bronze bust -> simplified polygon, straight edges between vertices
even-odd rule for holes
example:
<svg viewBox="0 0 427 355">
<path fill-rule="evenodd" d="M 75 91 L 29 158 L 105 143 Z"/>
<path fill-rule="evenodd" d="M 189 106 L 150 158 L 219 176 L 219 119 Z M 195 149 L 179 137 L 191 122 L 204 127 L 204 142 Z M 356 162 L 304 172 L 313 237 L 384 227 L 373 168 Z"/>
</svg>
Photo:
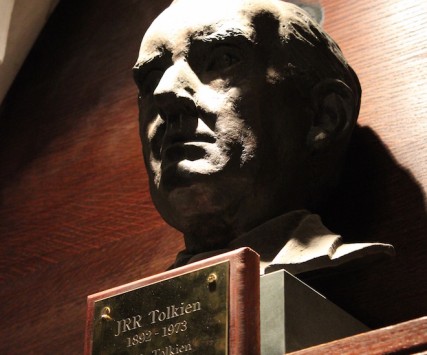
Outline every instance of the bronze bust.
<svg viewBox="0 0 427 355">
<path fill-rule="evenodd" d="M 376 243 L 343 243 L 342 238 L 323 226 L 319 216 L 307 212 L 320 201 L 337 182 L 348 143 L 359 113 L 361 90 L 357 76 L 348 64 L 337 44 L 300 7 L 278 0 L 175 0 L 152 24 L 143 38 L 134 74 L 139 90 L 140 132 L 153 202 L 164 219 L 184 234 L 186 250 L 177 255 L 176 266 L 242 246 L 252 246 L 261 256 L 262 272 L 266 269 L 284 268 L 295 274 L 342 264 L 352 260 L 394 254 L 392 245 Z"/>
</svg>

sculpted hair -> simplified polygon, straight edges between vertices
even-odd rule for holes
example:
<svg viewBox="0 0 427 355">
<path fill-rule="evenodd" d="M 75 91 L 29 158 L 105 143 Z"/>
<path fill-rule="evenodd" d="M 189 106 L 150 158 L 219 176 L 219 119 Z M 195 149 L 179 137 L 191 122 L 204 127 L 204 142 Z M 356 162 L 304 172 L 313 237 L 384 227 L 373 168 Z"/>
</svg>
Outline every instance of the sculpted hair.
<svg viewBox="0 0 427 355">
<path fill-rule="evenodd" d="M 353 112 L 353 125 L 356 121 L 359 113 L 361 96 L 361 87 L 357 76 L 346 60 L 341 50 L 336 42 L 326 33 L 321 28 L 311 17 L 302 10 L 292 4 L 286 3 L 282 3 L 283 8 L 280 11 L 280 16 L 279 20 L 280 24 L 279 34 L 285 58 L 286 67 L 284 69 L 289 77 L 298 77 L 297 82 L 304 84 L 300 89 L 306 92 L 314 86 L 315 84 L 327 79 L 338 79 L 345 83 L 352 91 L 354 107 Z M 291 51 L 287 50 L 292 47 Z"/>
<path fill-rule="evenodd" d="M 341 174 L 341 170 L 348 144 L 359 114 L 361 97 L 361 87 L 357 76 L 346 60 L 341 50 L 335 41 L 327 34 L 321 28 L 306 12 L 292 4 L 278 1 L 274 10 L 263 14 L 264 18 L 269 17 L 276 30 L 277 37 L 270 42 L 271 47 L 270 58 L 274 58 L 276 67 L 280 68 L 281 74 L 286 81 L 291 81 L 295 97 L 290 99 L 301 103 L 310 102 L 315 94 L 315 88 L 318 84 L 332 82 L 338 80 L 347 85 L 351 92 L 348 97 L 351 114 L 345 115 L 346 127 L 339 139 L 333 137 L 330 144 L 325 148 L 319 151 L 314 151 L 309 160 L 310 174 L 307 205 L 314 211 L 321 202 L 339 182 Z"/>
</svg>

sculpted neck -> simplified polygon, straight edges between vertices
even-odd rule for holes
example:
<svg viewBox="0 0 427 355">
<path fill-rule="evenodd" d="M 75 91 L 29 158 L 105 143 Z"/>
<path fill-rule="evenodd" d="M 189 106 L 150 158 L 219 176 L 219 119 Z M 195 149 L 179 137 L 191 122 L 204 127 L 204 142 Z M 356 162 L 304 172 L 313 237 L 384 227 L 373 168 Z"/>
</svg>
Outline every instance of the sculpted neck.
<svg viewBox="0 0 427 355">
<path fill-rule="evenodd" d="M 231 225 L 223 220 L 223 216 L 213 215 L 206 216 L 198 216 L 194 221 L 189 223 L 190 227 L 188 230 L 184 230 L 184 238 L 187 251 L 193 254 L 214 250 L 226 248 L 230 241 L 236 238 L 237 234 L 233 230 Z"/>
<path fill-rule="evenodd" d="M 231 243 L 242 235 L 249 232 L 255 228 L 289 211 L 279 204 L 273 205 L 269 203 L 264 204 L 260 201 L 252 199 L 247 206 L 244 202 L 239 206 L 239 210 L 231 217 L 224 214 L 215 214 L 194 216 L 191 220 L 186 223 L 189 228 L 181 230 L 184 234 L 184 238 L 187 251 L 193 254 L 205 252 L 220 249 L 226 249 Z M 296 210 L 301 208 L 294 208 Z"/>
</svg>

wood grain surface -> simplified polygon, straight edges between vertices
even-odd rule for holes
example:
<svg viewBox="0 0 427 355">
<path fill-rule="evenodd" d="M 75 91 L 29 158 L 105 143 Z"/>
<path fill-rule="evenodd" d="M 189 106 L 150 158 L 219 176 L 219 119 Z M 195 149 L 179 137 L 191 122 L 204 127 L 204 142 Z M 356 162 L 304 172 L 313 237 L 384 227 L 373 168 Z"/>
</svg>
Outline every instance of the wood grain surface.
<svg viewBox="0 0 427 355">
<path fill-rule="evenodd" d="M 427 317 L 422 317 L 418 319 L 383 328 L 351 337 L 339 340 L 329 343 L 313 347 L 292 353 L 294 355 L 306 355 L 337 354 L 341 355 L 360 354 L 369 354 L 373 355 L 388 354 L 425 354 L 427 350 Z"/>
<path fill-rule="evenodd" d="M 170 1 L 62 0 L 30 54 L 0 110 L 0 341 L 0 354 L 82 354 L 83 348 L 87 295 L 164 271 L 183 247 L 180 234 L 164 223 L 155 211 L 149 196 L 138 134 L 136 92 L 131 73 L 142 35 L 152 20 Z M 362 108 L 342 185 L 323 211 L 327 225 L 339 232 L 348 240 L 375 240 L 393 243 L 396 247 L 397 258 L 366 269 L 333 275 L 307 276 L 307 281 L 351 313 L 373 327 L 389 325 L 427 314 L 427 265 L 425 261 L 427 246 L 426 198 L 427 174 L 426 152 L 427 128 L 427 3 L 423 0 L 400 1 L 396 0 L 322 0 L 325 11 L 325 28 L 340 45 L 350 63 L 359 75 L 363 89 Z"/>
</svg>

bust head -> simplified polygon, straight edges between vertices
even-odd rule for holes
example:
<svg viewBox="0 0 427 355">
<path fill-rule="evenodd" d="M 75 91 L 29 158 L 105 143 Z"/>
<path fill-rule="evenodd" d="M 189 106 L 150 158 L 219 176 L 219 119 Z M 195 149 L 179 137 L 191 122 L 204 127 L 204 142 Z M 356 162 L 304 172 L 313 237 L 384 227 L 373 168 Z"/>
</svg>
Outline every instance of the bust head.
<svg viewBox="0 0 427 355">
<path fill-rule="evenodd" d="M 292 210 L 312 207 L 337 179 L 345 150 L 358 115 L 361 91 L 357 77 L 347 64 L 339 48 L 308 15 L 294 5 L 277 0 L 175 0 L 153 23 L 144 36 L 134 73 L 139 90 L 140 132 L 153 202 L 165 221 L 184 233 L 187 248 L 194 252 L 223 247 L 235 237 L 274 217 Z"/>
</svg>

